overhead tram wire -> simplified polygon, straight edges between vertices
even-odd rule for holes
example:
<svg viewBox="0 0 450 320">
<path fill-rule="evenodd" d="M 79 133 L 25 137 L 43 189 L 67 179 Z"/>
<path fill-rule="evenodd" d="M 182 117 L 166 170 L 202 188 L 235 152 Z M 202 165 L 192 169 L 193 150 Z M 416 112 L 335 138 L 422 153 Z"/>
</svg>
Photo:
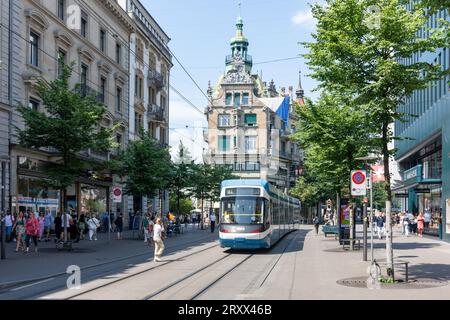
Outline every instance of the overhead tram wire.
<svg viewBox="0 0 450 320">
<path fill-rule="evenodd" d="M 169 84 L 171 89 L 175 91 L 180 97 L 188 103 L 188 105 L 192 107 L 203 115 L 205 114 L 197 107 L 187 98 L 171 84 Z M 9 30 L 11 29 L 0 22 L 0 25 L 13 33 L 17 36 L 22 40 L 28 44 L 30 43 L 30 40 L 29 40 L 25 38 L 17 32 L 13 30 Z M 49 53 L 40 47 L 38 47 L 38 50 L 50 58 L 56 61 L 57 62 L 59 61 L 58 57 L 55 56 Z M 87 81 L 91 84 L 94 85 L 97 89 L 101 89 L 99 84 L 95 83 L 91 80 L 88 77 Z M 114 97 L 116 97 L 115 93 L 113 93 L 105 88 L 105 93 L 106 93 Z M 122 97 L 121 101 L 124 105 L 128 107 L 129 101 L 128 101 L 123 98 Z M 73 73 L 81 77 L 81 73 L 74 69 L 73 68 Z M 27 100 L 25 99 L 22 101 L 26 104 L 27 104 Z M 130 49 L 130 52 L 134 55 L 136 54 Z"/>
</svg>

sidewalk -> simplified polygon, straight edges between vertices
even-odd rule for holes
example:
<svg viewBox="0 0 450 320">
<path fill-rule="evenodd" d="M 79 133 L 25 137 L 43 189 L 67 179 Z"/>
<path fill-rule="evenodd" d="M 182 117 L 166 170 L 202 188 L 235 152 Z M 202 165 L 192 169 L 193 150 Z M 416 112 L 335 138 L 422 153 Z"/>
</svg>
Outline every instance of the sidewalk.
<svg viewBox="0 0 450 320">
<path fill-rule="evenodd" d="M 38 253 L 35 253 L 32 245 L 29 253 L 15 252 L 16 242 L 6 243 L 6 260 L 0 260 L 0 289 L 4 288 L 12 284 L 16 285 L 38 279 L 64 274 L 68 265 L 78 265 L 82 269 L 89 266 L 94 266 L 129 257 L 148 254 L 149 258 L 153 256 L 154 247 L 151 247 L 142 240 L 126 240 L 132 238 L 132 231 L 125 231 L 123 234 L 125 240 L 117 241 L 115 233 L 111 233 L 109 244 L 108 242 L 108 233 L 98 233 L 98 241 L 85 240 L 73 244 L 74 250 L 70 252 L 66 251 L 58 251 L 53 240 L 47 243 L 43 242 L 38 242 Z M 173 236 L 165 240 L 167 250 L 171 250 L 182 251 L 190 246 L 213 241 L 217 239 L 217 234 L 212 234 L 208 229 L 200 230 L 189 225 L 183 234 L 179 235 Z"/>
<path fill-rule="evenodd" d="M 312 227 L 302 225 L 301 229 L 309 231 L 305 237 L 299 238 L 282 258 L 260 293 L 268 299 L 407 299 L 448 299 L 450 295 L 450 244 L 433 237 L 420 238 L 416 236 L 403 237 L 398 229 L 394 229 L 394 258 L 409 261 L 409 277 L 411 281 L 426 279 L 444 281 L 447 285 L 433 288 L 407 287 L 386 288 L 389 285 L 383 285 L 382 289 L 369 289 L 365 287 L 349 287 L 338 284 L 338 280 L 353 278 L 366 279 L 370 277 L 367 271 L 370 264 L 370 232 L 369 237 L 368 262 L 362 262 L 362 250 L 352 252 L 343 250 L 334 237 L 325 238 L 321 232 L 317 236 Z M 386 259 L 385 246 L 385 241 L 376 239 L 374 243 L 374 255 L 377 260 Z M 292 279 L 292 287 L 283 286 L 283 279 L 289 275 Z M 397 268 L 396 279 L 403 279 L 403 273 Z M 361 225 L 357 237 L 362 238 Z"/>
</svg>

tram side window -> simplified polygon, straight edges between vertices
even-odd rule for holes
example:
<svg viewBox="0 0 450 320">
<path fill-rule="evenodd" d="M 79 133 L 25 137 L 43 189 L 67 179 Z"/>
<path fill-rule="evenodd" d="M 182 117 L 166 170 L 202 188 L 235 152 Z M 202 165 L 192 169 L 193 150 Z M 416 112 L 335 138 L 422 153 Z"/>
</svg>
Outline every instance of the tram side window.
<svg viewBox="0 0 450 320">
<path fill-rule="evenodd" d="M 273 217 L 274 223 L 275 225 L 279 225 L 279 206 L 278 199 L 274 199 L 274 210 Z"/>
</svg>

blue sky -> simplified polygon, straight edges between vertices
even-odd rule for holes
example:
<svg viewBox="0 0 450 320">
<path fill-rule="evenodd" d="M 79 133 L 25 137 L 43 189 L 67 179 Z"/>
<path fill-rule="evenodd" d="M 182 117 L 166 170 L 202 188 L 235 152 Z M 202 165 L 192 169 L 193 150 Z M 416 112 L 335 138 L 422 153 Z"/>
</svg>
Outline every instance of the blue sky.
<svg viewBox="0 0 450 320">
<path fill-rule="evenodd" d="M 229 40 L 234 36 L 236 19 L 239 13 L 237 0 L 142 0 L 142 2 L 161 26 L 171 38 L 170 47 L 173 52 L 205 92 L 209 81 L 214 85 L 224 71 L 224 57 L 230 53 Z M 244 33 L 250 41 L 249 53 L 253 56 L 254 65 L 253 73 L 262 72 L 264 81 L 274 80 L 277 87 L 298 86 L 298 69 L 303 71 L 303 86 L 307 96 L 314 98 L 318 95 L 310 91 L 318 84 L 306 76 L 309 72 L 302 58 L 280 62 L 261 64 L 256 63 L 279 59 L 296 57 L 306 50 L 297 43 L 311 40 L 311 34 L 314 30 L 315 22 L 311 15 L 308 3 L 316 1 L 292 0 L 242 0 L 242 15 L 244 22 Z M 207 146 L 203 143 L 202 128 L 207 125 L 205 116 L 196 111 L 180 98 L 175 92 L 170 91 L 170 142 L 174 153 L 181 138 L 195 157 L 201 158 L 202 148 Z M 171 76 L 171 84 L 202 111 L 207 105 L 207 101 L 174 59 L 174 66 Z"/>
</svg>

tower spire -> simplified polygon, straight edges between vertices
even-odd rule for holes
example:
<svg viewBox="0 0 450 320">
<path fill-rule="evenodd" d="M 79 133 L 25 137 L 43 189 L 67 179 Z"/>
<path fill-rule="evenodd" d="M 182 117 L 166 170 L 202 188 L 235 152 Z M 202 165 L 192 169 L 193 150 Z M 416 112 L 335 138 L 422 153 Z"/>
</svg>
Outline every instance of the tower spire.
<svg viewBox="0 0 450 320">
<path fill-rule="evenodd" d="M 299 70 L 299 82 L 298 87 L 296 92 L 297 98 L 303 98 L 304 96 L 304 90 L 302 86 L 302 80 L 301 78 L 302 72 L 303 71 Z"/>
<path fill-rule="evenodd" d="M 296 92 L 297 103 L 300 105 L 305 105 L 304 94 L 304 90 L 302 86 L 302 82 L 301 75 L 302 73 L 300 69 L 299 71 L 299 84 L 297 89 Z"/>
</svg>

